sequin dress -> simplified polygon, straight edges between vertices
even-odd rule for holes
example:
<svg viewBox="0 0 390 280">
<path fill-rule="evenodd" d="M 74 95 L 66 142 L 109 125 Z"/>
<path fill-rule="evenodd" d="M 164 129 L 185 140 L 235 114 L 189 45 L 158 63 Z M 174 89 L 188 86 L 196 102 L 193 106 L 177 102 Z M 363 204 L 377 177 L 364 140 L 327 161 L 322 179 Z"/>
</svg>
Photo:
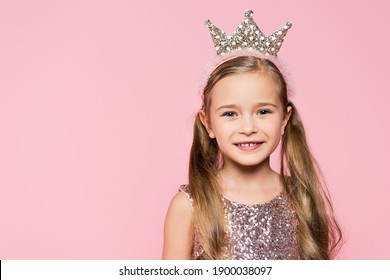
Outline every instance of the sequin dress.
<svg viewBox="0 0 390 280">
<path fill-rule="evenodd" d="M 250 206 L 232 201 L 221 195 L 224 204 L 227 233 L 226 243 L 222 250 L 222 259 L 247 260 L 265 260 L 288 259 L 299 259 L 296 228 L 297 224 L 297 218 L 289 202 L 286 194 L 282 191 L 280 194 L 267 203 L 257 204 Z M 191 259 L 196 259 L 203 251 L 198 234 L 195 227 L 195 233 L 192 251 L 191 255 Z M 192 205 L 192 199 L 189 185 L 183 185 L 178 189 L 187 195 Z"/>
</svg>

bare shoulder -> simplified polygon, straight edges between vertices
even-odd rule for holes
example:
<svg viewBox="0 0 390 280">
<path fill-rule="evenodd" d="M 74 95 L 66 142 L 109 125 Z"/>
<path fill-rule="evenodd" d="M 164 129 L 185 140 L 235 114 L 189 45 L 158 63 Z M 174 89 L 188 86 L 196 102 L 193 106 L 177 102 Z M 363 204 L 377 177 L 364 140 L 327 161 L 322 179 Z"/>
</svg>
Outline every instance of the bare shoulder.
<svg viewBox="0 0 390 280">
<path fill-rule="evenodd" d="M 194 232 L 192 207 L 189 199 L 186 194 L 180 191 L 172 199 L 167 212 L 164 228 L 164 236 L 163 259 L 189 259 L 191 253 L 193 242 Z"/>
<path fill-rule="evenodd" d="M 184 192 L 180 191 L 179 192 L 175 194 L 175 195 L 172 199 L 168 210 L 172 210 L 171 209 L 174 211 L 177 210 L 184 211 L 192 215 L 192 206 L 190 200 L 186 194 Z"/>
</svg>

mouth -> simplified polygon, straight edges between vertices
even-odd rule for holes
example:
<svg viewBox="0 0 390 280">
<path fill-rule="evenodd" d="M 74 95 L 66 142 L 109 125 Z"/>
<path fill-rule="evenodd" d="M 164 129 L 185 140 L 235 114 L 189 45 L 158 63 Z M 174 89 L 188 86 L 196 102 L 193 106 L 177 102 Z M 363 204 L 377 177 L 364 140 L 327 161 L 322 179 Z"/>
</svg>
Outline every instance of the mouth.
<svg viewBox="0 0 390 280">
<path fill-rule="evenodd" d="M 260 145 L 264 143 L 265 142 L 246 142 L 234 143 L 235 146 L 242 150 L 249 151 L 251 151 L 256 149 L 261 146 Z"/>
</svg>

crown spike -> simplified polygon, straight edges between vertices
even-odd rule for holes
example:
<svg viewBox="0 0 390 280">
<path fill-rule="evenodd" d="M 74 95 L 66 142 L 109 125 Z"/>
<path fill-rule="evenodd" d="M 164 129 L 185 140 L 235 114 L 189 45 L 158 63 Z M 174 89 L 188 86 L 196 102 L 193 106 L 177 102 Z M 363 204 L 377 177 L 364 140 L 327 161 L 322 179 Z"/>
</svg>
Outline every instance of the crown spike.
<svg viewBox="0 0 390 280">
<path fill-rule="evenodd" d="M 269 36 L 265 36 L 259 28 L 253 18 L 253 11 L 247 10 L 245 13 L 245 19 L 235 30 L 232 35 L 226 35 L 226 33 L 217 27 L 208 19 L 205 24 L 209 29 L 212 38 L 218 55 L 222 55 L 235 50 L 248 49 L 258 51 L 266 55 L 271 55 L 276 56 L 288 31 L 292 26 L 291 22 L 287 22 L 282 28 L 276 31 Z"/>
</svg>

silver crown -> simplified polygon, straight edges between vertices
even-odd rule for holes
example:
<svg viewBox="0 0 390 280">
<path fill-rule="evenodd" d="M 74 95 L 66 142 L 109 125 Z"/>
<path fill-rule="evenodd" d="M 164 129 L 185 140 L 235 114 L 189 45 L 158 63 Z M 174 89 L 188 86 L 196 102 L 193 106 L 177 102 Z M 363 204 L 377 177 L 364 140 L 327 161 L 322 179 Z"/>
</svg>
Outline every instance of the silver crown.
<svg viewBox="0 0 390 280">
<path fill-rule="evenodd" d="M 287 22 L 284 27 L 276 31 L 267 37 L 261 32 L 253 18 L 253 13 L 250 9 L 245 12 L 245 19 L 235 30 L 232 35 L 226 35 L 226 33 L 218 28 L 208 19 L 205 23 L 207 27 L 208 27 L 213 40 L 218 56 L 235 50 L 246 49 L 255 50 L 267 55 L 272 55 L 276 56 L 288 31 L 292 27 L 292 22 Z"/>
</svg>

